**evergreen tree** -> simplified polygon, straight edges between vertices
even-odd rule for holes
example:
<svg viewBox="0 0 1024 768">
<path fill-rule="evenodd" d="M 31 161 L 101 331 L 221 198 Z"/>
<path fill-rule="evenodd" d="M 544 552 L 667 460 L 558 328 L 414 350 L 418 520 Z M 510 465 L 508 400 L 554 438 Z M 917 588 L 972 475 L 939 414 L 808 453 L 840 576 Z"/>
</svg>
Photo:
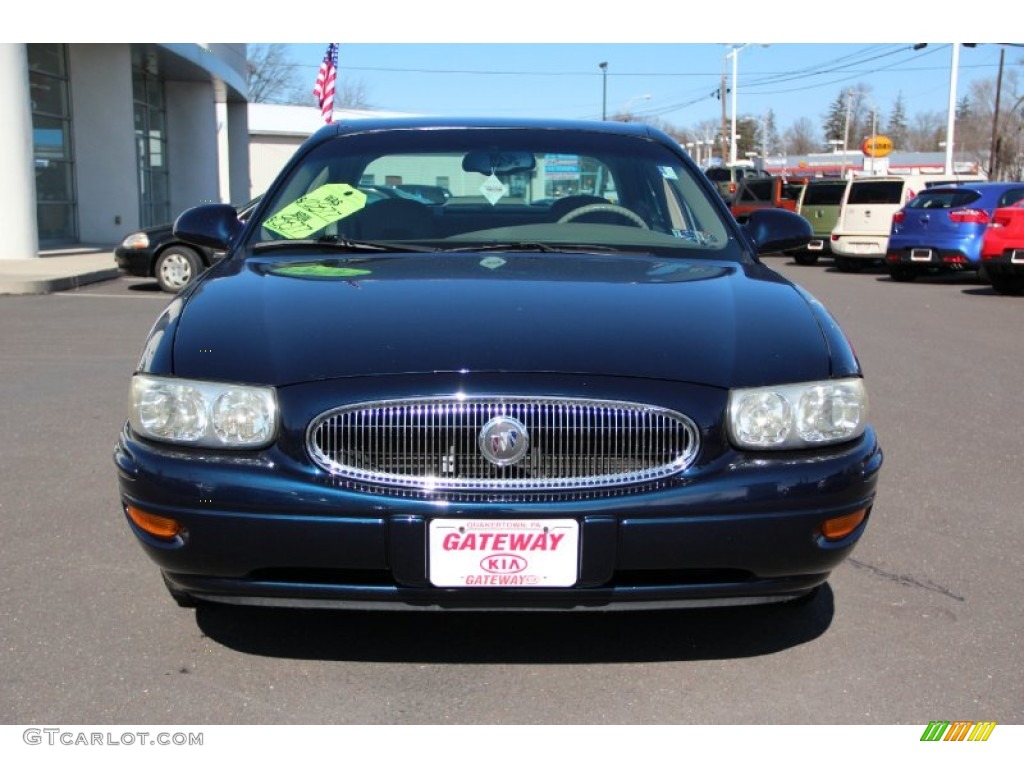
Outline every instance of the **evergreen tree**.
<svg viewBox="0 0 1024 768">
<path fill-rule="evenodd" d="M 748 115 L 737 118 L 737 131 L 740 137 L 737 141 L 737 160 L 747 160 L 746 152 L 754 152 L 760 155 L 760 146 L 759 139 L 760 127 L 758 119 Z"/>
<path fill-rule="evenodd" d="M 823 119 L 822 132 L 822 146 L 829 146 L 829 142 L 833 140 L 843 141 L 847 115 L 847 90 L 840 91 L 836 98 L 832 103 Z"/>
<path fill-rule="evenodd" d="M 892 140 L 894 148 L 898 150 L 904 150 L 908 148 L 908 138 L 909 128 L 902 93 L 897 94 L 885 131 L 887 136 Z"/>
<path fill-rule="evenodd" d="M 973 115 L 973 110 L 968 96 L 964 95 L 956 105 L 955 119 L 958 121 L 970 119 Z"/>
<path fill-rule="evenodd" d="M 777 154 L 780 150 L 781 141 L 778 130 L 775 116 L 773 110 L 769 109 L 765 114 L 760 123 L 757 138 L 759 152 L 765 156 L 771 156 Z"/>
</svg>

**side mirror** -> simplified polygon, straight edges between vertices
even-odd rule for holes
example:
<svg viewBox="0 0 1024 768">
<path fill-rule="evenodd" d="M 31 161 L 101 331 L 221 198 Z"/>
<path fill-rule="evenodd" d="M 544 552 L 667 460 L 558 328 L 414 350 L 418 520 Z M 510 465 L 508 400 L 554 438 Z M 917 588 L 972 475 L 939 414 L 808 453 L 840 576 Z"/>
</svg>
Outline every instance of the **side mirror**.
<svg viewBox="0 0 1024 768">
<path fill-rule="evenodd" d="M 224 204 L 210 204 L 190 208 L 179 215 L 173 226 L 174 237 L 196 245 L 209 247 L 218 250 L 226 250 L 242 230 L 243 225 L 238 219 L 238 212 L 233 206 Z"/>
<path fill-rule="evenodd" d="M 754 243 L 758 254 L 782 252 L 797 249 L 805 245 L 811 239 L 812 230 L 809 222 L 800 215 L 782 209 L 762 209 L 751 212 L 744 226 L 748 235 Z"/>
</svg>

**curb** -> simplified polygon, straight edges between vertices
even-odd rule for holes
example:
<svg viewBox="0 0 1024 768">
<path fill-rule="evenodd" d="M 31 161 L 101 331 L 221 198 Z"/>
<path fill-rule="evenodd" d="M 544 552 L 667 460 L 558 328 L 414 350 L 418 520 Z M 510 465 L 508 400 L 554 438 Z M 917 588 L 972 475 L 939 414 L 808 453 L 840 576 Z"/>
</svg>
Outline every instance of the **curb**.
<svg viewBox="0 0 1024 768">
<path fill-rule="evenodd" d="M 0 277 L 0 295 L 40 295 L 74 289 L 88 284 L 110 280 L 118 278 L 122 272 L 116 267 L 54 278 L 34 278 L 16 279 Z"/>
</svg>

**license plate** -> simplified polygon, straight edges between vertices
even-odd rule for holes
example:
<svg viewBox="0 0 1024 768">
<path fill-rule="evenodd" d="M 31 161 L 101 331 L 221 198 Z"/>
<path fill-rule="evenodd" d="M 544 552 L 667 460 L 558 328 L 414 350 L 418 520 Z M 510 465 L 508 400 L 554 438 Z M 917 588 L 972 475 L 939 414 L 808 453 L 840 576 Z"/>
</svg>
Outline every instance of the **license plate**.
<svg viewBox="0 0 1024 768">
<path fill-rule="evenodd" d="M 579 525 L 575 519 L 519 520 L 478 520 L 434 519 L 429 524 L 429 578 L 432 585 L 439 587 L 568 587 L 576 584 L 578 571 Z"/>
<path fill-rule="evenodd" d="M 926 261 L 931 261 L 933 253 L 931 249 L 911 249 L 911 260 L 919 262 Z"/>
<path fill-rule="evenodd" d="M 824 244 L 822 240 L 810 240 L 807 245 L 807 250 L 812 251 L 818 251 L 823 250 Z"/>
<path fill-rule="evenodd" d="M 1014 249 L 1011 254 L 1011 259 L 1009 260 L 1013 263 L 1024 264 L 1024 250 L 1018 249 Z"/>
</svg>

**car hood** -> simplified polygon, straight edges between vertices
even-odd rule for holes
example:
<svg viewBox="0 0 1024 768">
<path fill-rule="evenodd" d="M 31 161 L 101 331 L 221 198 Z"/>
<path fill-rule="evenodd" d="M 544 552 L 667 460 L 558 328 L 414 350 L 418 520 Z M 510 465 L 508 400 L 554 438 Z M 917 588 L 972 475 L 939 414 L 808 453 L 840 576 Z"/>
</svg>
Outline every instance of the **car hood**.
<svg viewBox="0 0 1024 768">
<path fill-rule="evenodd" d="M 358 257 L 262 256 L 231 260 L 198 284 L 177 319 L 173 345 L 173 373 L 178 376 L 276 385 L 353 376 L 443 372 L 537 372 L 653 378 L 728 387 L 822 379 L 829 377 L 829 348 L 807 297 L 763 265 L 636 256 L 501 253 L 411 254 Z"/>
</svg>

